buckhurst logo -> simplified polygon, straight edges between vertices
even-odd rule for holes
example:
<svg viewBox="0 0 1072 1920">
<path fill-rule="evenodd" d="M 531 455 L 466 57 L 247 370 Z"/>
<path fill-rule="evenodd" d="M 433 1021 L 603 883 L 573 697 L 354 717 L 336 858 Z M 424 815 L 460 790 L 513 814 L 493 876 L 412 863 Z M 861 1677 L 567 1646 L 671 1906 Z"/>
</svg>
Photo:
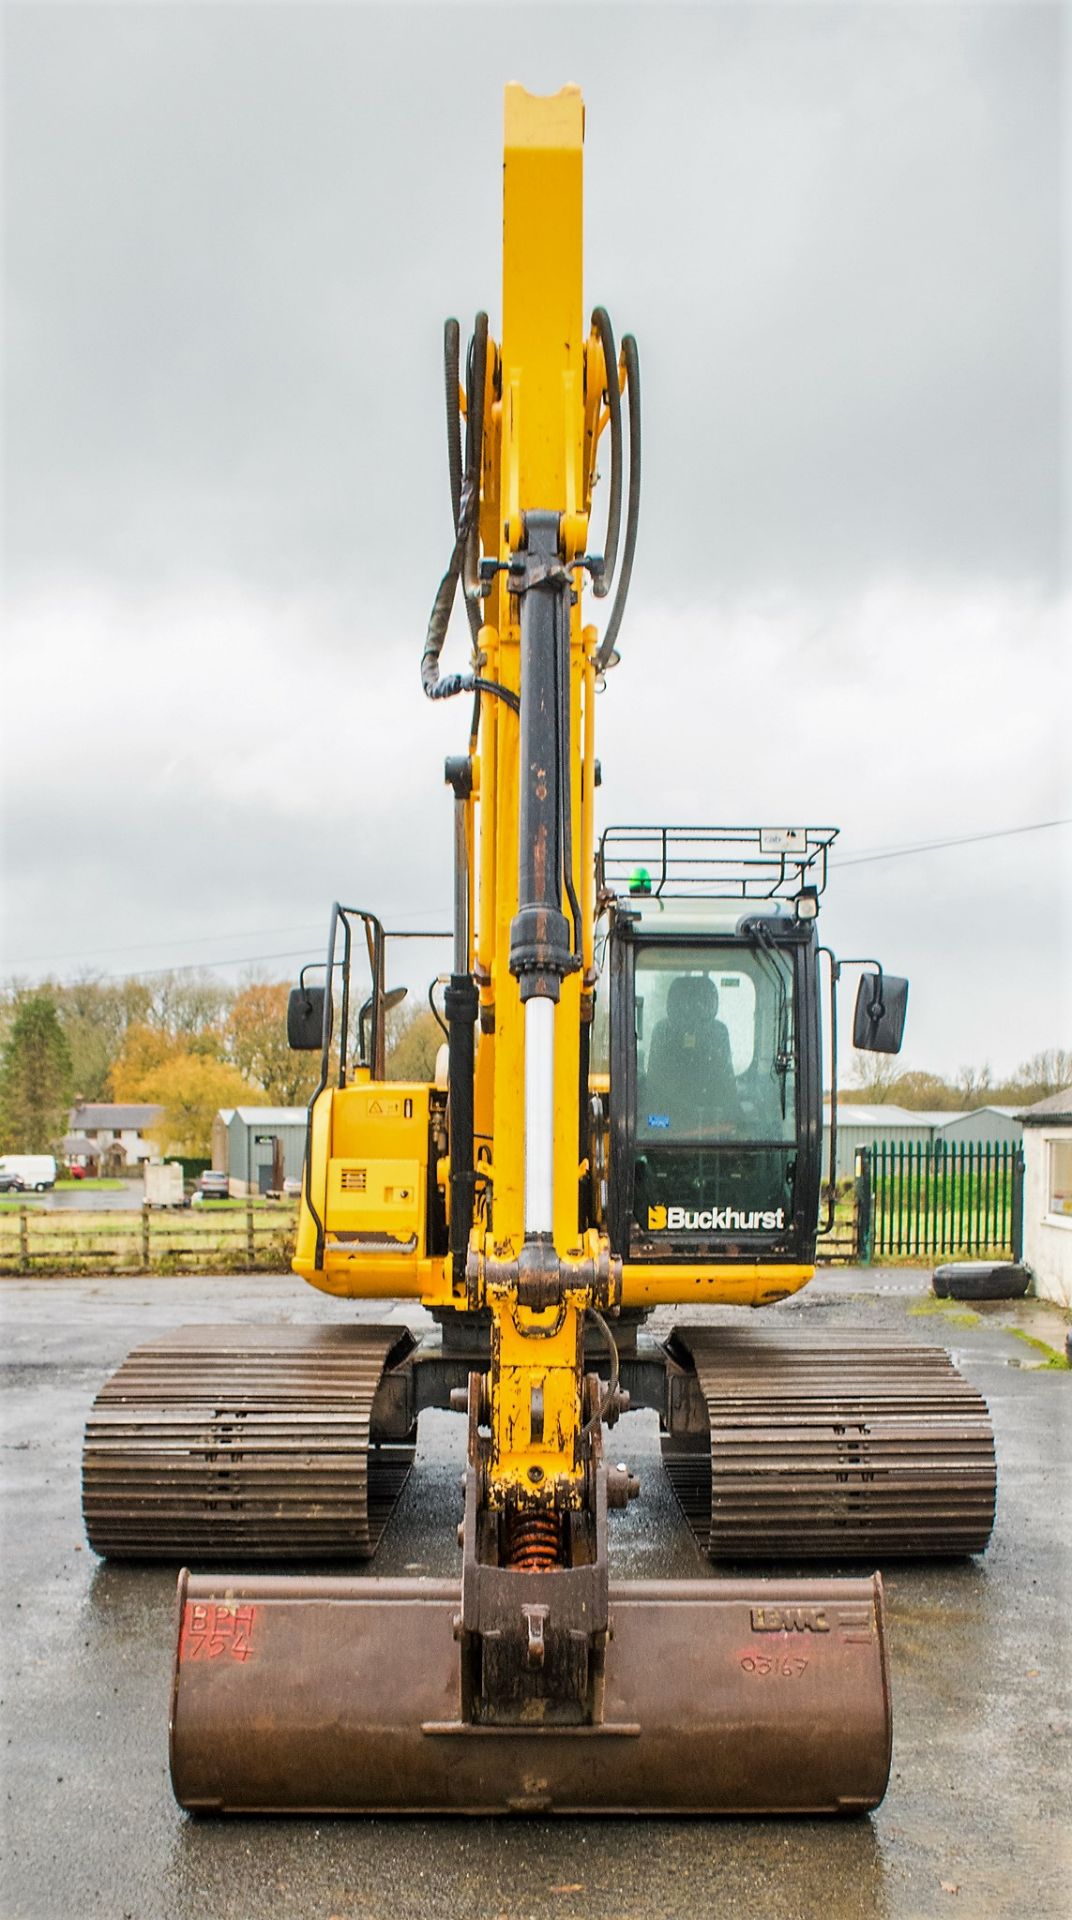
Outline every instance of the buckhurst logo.
<svg viewBox="0 0 1072 1920">
<path fill-rule="evenodd" d="M 825 1610 L 808 1607 L 752 1607 L 751 1612 L 751 1627 L 753 1632 L 801 1632 L 824 1633 L 831 1631 Z"/>
<path fill-rule="evenodd" d="M 783 1229 L 785 1224 L 784 1209 L 744 1211 L 730 1207 L 701 1210 L 691 1210 L 678 1206 L 652 1206 L 648 1207 L 647 1223 L 649 1231 L 771 1231 Z"/>
</svg>

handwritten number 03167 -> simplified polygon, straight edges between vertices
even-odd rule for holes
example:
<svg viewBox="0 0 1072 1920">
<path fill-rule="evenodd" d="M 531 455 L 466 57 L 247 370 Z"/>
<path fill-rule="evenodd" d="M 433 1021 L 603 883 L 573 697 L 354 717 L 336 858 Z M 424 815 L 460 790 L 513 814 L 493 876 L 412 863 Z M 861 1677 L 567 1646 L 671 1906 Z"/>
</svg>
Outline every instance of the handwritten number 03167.
<svg viewBox="0 0 1072 1920">
<path fill-rule="evenodd" d="M 760 1655 L 743 1657 L 740 1663 L 744 1671 L 761 1675 L 776 1674 L 786 1678 L 799 1677 L 806 1669 L 808 1662 L 804 1656 L 786 1656 L 781 1658 Z"/>
</svg>

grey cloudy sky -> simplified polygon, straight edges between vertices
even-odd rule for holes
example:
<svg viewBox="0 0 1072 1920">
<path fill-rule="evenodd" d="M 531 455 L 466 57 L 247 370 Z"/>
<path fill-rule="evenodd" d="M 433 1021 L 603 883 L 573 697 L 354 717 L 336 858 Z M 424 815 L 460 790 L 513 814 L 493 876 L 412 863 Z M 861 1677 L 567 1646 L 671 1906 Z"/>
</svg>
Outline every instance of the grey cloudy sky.
<svg viewBox="0 0 1072 1920">
<path fill-rule="evenodd" d="M 441 318 L 499 306 L 501 87 L 582 84 L 587 102 L 586 289 L 640 339 L 645 405 L 645 505 L 622 663 L 601 704 L 604 819 L 840 822 L 842 857 L 1070 815 L 1067 569 L 1061 551 L 1063 171 L 1067 164 L 1067 19 L 1056 5 L 412 6 L 42 4 L 5 7 L 5 877 L 4 973 L 115 971 L 317 951 L 332 896 L 362 901 L 398 924 L 447 923 L 451 834 L 441 761 L 463 741 L 464 715 L 422 702 L 416 668 L 428 610 L 450 541 L 441 413 Z M 875 952 L 914 979 L 907 1063 L 945 1069 L 986 1058 L 1001 1072 L 1043 1045 L 1071 1044 L 1067 828 L 834 872 L 824 930 L 842 951 Z"/>
</svg>

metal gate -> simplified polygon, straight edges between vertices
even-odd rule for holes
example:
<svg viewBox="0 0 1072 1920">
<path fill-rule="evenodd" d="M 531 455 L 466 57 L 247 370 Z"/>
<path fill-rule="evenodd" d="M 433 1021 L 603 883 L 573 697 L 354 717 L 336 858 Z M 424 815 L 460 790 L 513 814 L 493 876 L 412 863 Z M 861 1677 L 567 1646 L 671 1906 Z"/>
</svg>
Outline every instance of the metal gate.
<svg viewBox="0 0 1072 1920">
<path fill-rule="evenodd" d="M 960 1255 L 1021 1258 L 1022 1251 L 1023 1193 L 1023 1153 L 1021 1145 L 1008 1142 L 911 1144 L 883 1142 L 858 1150 L 856 1170 L 857 1243 L 861 1260 L 936 1258 Z"/>
</svg>

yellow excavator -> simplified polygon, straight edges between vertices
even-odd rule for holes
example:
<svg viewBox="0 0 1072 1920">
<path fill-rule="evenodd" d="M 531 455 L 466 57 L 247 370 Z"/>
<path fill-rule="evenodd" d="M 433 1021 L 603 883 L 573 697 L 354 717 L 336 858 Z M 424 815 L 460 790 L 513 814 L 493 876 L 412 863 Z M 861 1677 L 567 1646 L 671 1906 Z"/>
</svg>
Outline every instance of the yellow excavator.
<svg viewBox="0 0 1072 1920">
<path fill-rule="evenodd" d="M 446 1042 L 432 1083 L 385 1079 L 388 933 L 372 911 L 335 905 L 323 980 L 304 968 L 288 1009 L 290 1044 L 318 1051 L 294 1267 L 309 1283 L 343 1299 L 420 1302 L 437 1326 L 421 1340 L 392 1323 L 184 1329 L 133 1353 L 97 1397 L 86 1432 L 84 1506 L 90 1544 L 114 1558 L 171 1558 L 203 1569 L 181 1572 L 170 1726 L 173 1791 L 199 1812 L 756 1813 L 863 1811 L 883 1798 L 890 1761 L 890 1698 L 880 1575 L 831 1578 L 822 1568 L 983 1549 L 994 1519 L 995 1463 L 986 1406 L 938 1349 L 786 1324 L 733 1326 L 698 1309 L 771 1306 L 812 1278 L 820 1210 L 823 1078 L 819 1001 L 833 996 L 840 963 L 817 940 L 832 828 L 596 826 L 596 706 L 616 653 L 636 544 L 642 462 L 637 344 L 582 307 L 582 96 L 572 86 L 547 99 L 506 89 L 501 340 L 478 314 L 463 367 L 457 322 L 445 326 L 445 387 L 454 542 L 420 661 L 424 694 L 472 703 L 468 751 L 445 764 L 453 801 L 454 957 L 441 1008 Z M 453 1408 L 469 1422 L 458 1578 L 385 1580 L 352 1569 L 372 1555 L 412 1463 L 418 1416 L 425 1407 Z M 628 1464 L 605 1458 L 604 1432 L 637 1407 L 657 1411 L 667 1474 L 715 1578 L 618 1583 L 609 1572 L 613 1516 L 640 1491 Z M 868 961 L 855 1007 L 855 1045 L 897 1051 L 908 985 Z M 459 587 L 472 636 L 468 670 L 445 673 L 441 657 Z M 606 536 L 594 552 L 592 506 L 600 447 L 610 450 Z M 695 1316 L 658 1340 L 642 1324 L 667 1302 Z M 611 605 L 602 632 L 584 618 L 585 591 Z"/>
</svg>

